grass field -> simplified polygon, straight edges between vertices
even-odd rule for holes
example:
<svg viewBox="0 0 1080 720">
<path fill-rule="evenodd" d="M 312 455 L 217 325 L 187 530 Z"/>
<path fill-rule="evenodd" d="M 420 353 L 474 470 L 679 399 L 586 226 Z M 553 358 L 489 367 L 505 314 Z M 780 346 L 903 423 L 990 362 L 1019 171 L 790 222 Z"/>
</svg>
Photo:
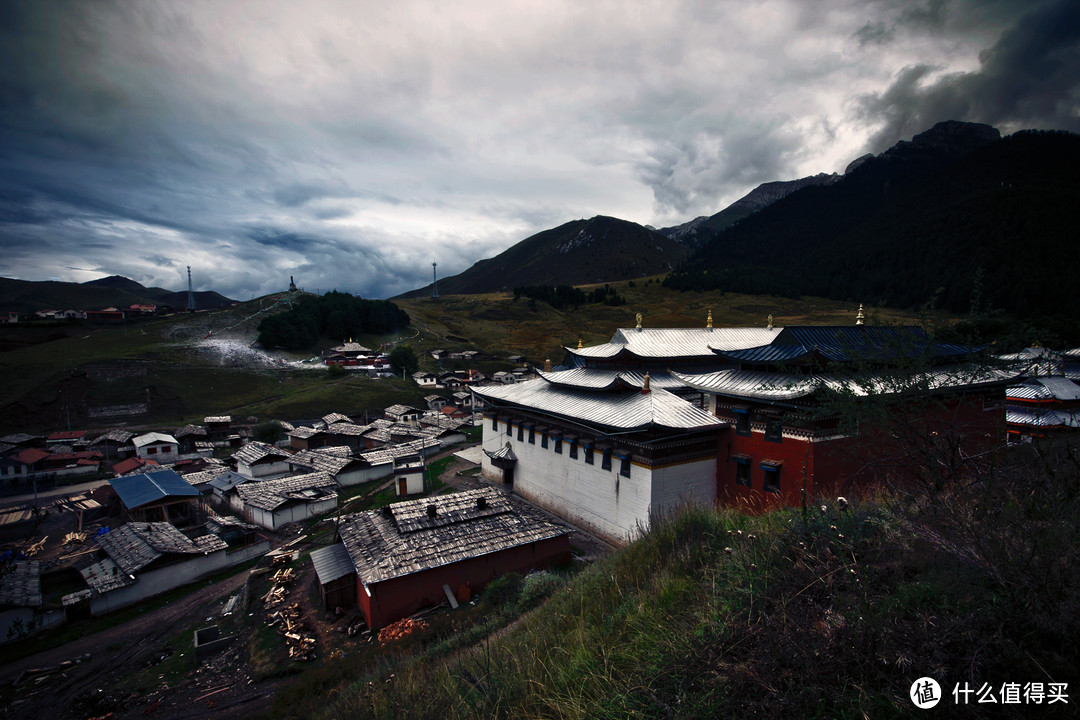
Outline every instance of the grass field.
<svg viewBox="0 0 1080 720">
<path fill-rule="evenodd" d="M 257 299 L 230 309 L 107 326 L 65 324 L 0 326 L 0 372 L 6 380 L 0 387 L 0 432 L 47 432 L 70 427 L 94 429 L 124 424 L 130 427 L 165 428 L 199 420 L 208 415 L 230 414 L 239 418 L 306 420 L 332 412 L 363 416 L 395 403 L 419 405 L 425 393 L 408 379 L 371 379 L 357 376 L 332 377 L 320 369 L 301 369 L 279 364 L 311 359 L 313 354 L 272 353 L 270 359 L 251 349 L 259 320 L 276 307 L 271 300 Z M 622 306 L 587 305 L 564 311 L 502 293 L 395 301 L 413 318 L 412 326 L 392 336 L 361 336 L 353 339 L 369 347 L 408 343 L 417 352 L 422 370 L 458 369 L 461 363 L 437 363 L 428 352 L 434 349 L 481 349 L 500 359 L 518 353 L 539 364 L 549 357 L 558 364 L 564 355 L 563 347 L 606 342 L 617 328 L 633 327 L 639 311 L 646 327 L 703 327 L 711 309 L 714 326 L 764 326 L 771 314 L 775 324 L 853 324 L 859 305 L 811 298 L 795 299 L 715 293 L 676 293 L 660 287 L 657 277 L 612 284 L 628 303 Z M 94 419 L 88 409 L 147 402 L 150 411 L 126 418 Z M 918 322 L 914 313 L 867 308 L 868 323 Z M 199 343 L 209 337 L 232 343 L 233 353 L 216 354 Z M 513 367 L 499 359 L 476 362 L 473 367 L 486 372 Z M 325 347 L 345 339 L 325 338 Z"/>
</svg>

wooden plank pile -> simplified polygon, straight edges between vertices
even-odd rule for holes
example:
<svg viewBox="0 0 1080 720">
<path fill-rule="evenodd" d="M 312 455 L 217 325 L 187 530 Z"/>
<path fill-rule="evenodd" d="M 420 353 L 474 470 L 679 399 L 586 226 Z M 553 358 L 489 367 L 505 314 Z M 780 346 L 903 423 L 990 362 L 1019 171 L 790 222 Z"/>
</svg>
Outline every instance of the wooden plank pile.
<svg viewBox="0 0 1080 720">
<path fill-rule="evenodd" d="M 407 617 L 388 625 L 379 631 L 378 636 L 378 641 L 380 645 L 384 645 L 388 642 L 402 638 L 414 632 L 429 627 L 426 621 Z"/>
<path fill-rule="evenodd" d="M 268 608 L 284 602 L 289 587 L 295 578 L 295 571 L 291 568 L 282 568 L 275 572 L 270 578 L 272 585 L 271 589 L 263 598 L 264 603 Z"/>
<path fill-rule="evenodd" d="M 303 621 L 299 603 L 294 603 L 272 613 L 269 617 L 268 626 L 277 626 L 277 632 L 285 638 L 290 658 L 295 661 L 307 661 L 315 659 L 315 651 L 316 639 Z"/>
</svg>

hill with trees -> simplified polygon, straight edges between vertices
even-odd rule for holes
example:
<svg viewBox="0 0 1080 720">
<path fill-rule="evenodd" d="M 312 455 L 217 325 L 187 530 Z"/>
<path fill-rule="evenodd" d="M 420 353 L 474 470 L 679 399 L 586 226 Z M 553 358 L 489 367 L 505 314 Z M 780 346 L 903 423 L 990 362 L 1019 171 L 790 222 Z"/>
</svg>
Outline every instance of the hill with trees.
<svg viewBox="0 0 1080 720">
<path fill-rule="evenodd" d="M 342 339 L 363 334 L 386 334 L 407 326 L 410 320 L 408 314 L 389 301 L 361 299 L 346 293 L 331 291 L 322 296 L 307 295 L 303 297 L 288 311 L 267 317 L 261 321 L 258 327 L 258 343 L 266 349 L 283 348 L 290 350 L 303 350 L 312 348 L 324 337 Z"/>
<path fill-rule="evenodd" d="M 998 311 L 1041 328 L 1046 342 L 1080 343 L 1080 324 L 1070 312 L 1072 279 L 1080 272 L 1080 254 L 1075 252 L 1075 209 L 1080 202 L 1080 136 L 1062 132 L 1023 131 L 999 140 L 994 129 L 965 123 L 944 123 L 874 158 L 864 159 L 835 184 L 805 187 L 751 215 L 716 235 L 664 280 L 667 288 L 771 294 L 788 297 L 813 296 L 908 309 L 932 304 L 948 311 L 986 316 Z"/>
</svg>

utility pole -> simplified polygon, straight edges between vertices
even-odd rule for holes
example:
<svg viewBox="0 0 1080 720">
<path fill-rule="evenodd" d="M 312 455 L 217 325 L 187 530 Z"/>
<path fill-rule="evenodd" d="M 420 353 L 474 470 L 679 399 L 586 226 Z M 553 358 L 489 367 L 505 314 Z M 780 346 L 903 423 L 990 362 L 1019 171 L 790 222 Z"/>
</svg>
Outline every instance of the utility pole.
<svg viewBox="0 0 1080 720">
<path fill-rule="evenodd" d="M 437 262 L 432 262 L 433 272 L 433 282 L 432 299 L 438 299 L 439 297 L 437 286 Z"/>
</svg>

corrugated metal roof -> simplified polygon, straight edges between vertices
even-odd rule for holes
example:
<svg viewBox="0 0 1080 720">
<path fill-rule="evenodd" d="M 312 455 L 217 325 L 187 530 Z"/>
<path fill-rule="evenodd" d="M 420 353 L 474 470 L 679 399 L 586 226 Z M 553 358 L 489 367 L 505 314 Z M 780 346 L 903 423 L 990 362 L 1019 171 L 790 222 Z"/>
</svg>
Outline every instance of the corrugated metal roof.
<svg viewBox="0 0 1080 720">
<path fill-rule="evenodd" d="M 726 424 L 681 398 L 663 389 L 654 389 L 646 394 L 637 391 L 617 392 L 595 392 L 553 385 L 539 378 L 512 385 L 474 388 L 475 394 L 490 401 L 506 403 L 595 425 L 623 430 L 643 429 L 653 425 L 676 429 L 694 429 L 720 426 Z"/>
<path fill-rule="evenodd" d="M 835 374 L 801 375 L 755 371 L 729 370 L 706 374 L 672 373 L 689 387 L 719 395 L 777 401 L 788 401 L 807 396 L 824 387 L 840 392 L 850 392 L 857 396 L 931 391 L 1005 384 L 1017 378 L 1014 372 L 992 368 L 982 368 L 971 364 L 936 368 L 924 373 L 884 373 L 873 375 L 848 376 Z"/>
<path fill-rule="evenodd" d="M 167 434 L 155 432 L 151 432 L 133 438 L 132 443 L 137 447 L 142 447 L 151 444 L 159 443 L 172 444 L 178 444 L 178 441 L 172 436 Z"/>
<path fill-rule="evenodd" d="M 131 510 L 170 497 L 198 497 L 200 492 L 174 471 L 166 469 L 148 473 L 113 478 L 108 481 L 122 501 L 125 507 Z"/>
<path fill-rule="evenodd" d="M 714 355 L 714 350 L 736 350 L 768 344 L 779 329 L 754 328 L 629 328 L 616 330 L 612 340 L 607 343 L 586 348 L 565 348 L 569 354 L 586 358 L 612 358 L 623 352 L 643 358 L 672 358 L 709 357 Z"/>
<path fill-rule="evenodd" d="M 644 386 L 644 372 L 637 372 L 578 367 L 549 373 L 538 371 L 539 376 L 554 384 L 596 390 L 612 388 L 621 382 L 628 386 L 640 389 Z M 682 387 L 681 383 L 668 372 L 650 371 L 650 388 L 672 389 Z"/>
<path fill-rule="evenodd" d="M 1071 401 L 1080 400 L 1080 387 L 1070 379 L 1063 377 L 1042 377 L 1038 378 L 1033 378 L 1025 382 L 1025 385 L 1033 386 L 1038 385 L 1046 392 L 1048 397 L 1061 401 Z"/>
<path fill-rule="evenodd" d="M 324 585 L 337 579 L 356 573 L 352 560 L 344 544 L 339 542 L 329 546 L 312 551 L 310 555 L 319 583 Z"/>
<path fill-rule="evenodd" d="M 1069 427 L 1073 428 L 1080 427 L 1080 413 L 1067 411 L 1061 411 L 1038 408 L 1007 406 L 1006 411 L 1006 423 L 1031 427 Z"/>
</svg>

